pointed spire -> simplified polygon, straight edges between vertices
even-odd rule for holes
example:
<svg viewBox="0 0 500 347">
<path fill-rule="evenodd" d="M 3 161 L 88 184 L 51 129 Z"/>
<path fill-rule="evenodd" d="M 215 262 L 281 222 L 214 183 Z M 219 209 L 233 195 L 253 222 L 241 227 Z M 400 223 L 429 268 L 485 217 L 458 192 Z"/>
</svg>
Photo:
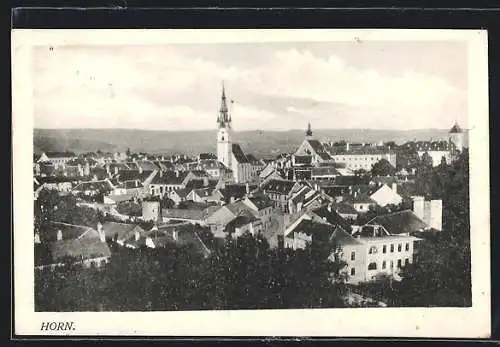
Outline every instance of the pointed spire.
<svg viewBox="0 0 500 347">
<path fill-rule="evenodd" d="M 220 112 L 218 116 L 217 123 L 218 121 L 219 128 L 226 128 L 224 127 L 230 128 L 231 126 L 231 118 L 229 115 L 226 98 L 225 91 L 224 81 L 222 81 L 222 88 L 221 103 Z"/>
<path fill-rule="evenodd" d="M 306 133 L 307 138 L 308 137 L 312 137 L 312 134 L 311 125 L 309 121 L 308 126 Z"/>
</svg>

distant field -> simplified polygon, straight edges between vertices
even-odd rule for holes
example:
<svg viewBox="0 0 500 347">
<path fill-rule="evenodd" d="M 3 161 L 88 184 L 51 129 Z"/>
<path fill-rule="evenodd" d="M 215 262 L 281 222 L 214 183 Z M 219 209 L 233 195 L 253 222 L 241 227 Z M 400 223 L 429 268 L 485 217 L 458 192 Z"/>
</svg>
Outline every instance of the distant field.
<svg viewBox="0 0 500 347">
<path fill-rule="evenodd" d="M 216 130 L 183 132 L 179 131 L 158 131 L 119 129 L 34 129 L 34 149 L 36 154 L 45 151 L 60 151 L 67 150 L 79 153 L 99 150 L 112 152 L 117 151 L 125 151 L 128 147 L 133 152 L 172 153 L 195 155 L 202 152 L 215 152 L 216 136 Z M 392 141 L 399 143 L 414 140 L 420 140 L 443 139 L 447 138 L 448 129 L 430 129 L 401 131 L 361 129 L 325 129 L 313 131 L 316 138 L 323 141 L 337 141 L 344 140 L 354 142 L 365 142 Z M 234 135 L 234 140 L 239 143 L 246 153 L 251 153 L 259 157 L 275 157 L 278 153 L 294 151 L 304 138 L 304 130 L 276 131 L 264 131 L 257 130 L 237 132 Z"/>
</svg>

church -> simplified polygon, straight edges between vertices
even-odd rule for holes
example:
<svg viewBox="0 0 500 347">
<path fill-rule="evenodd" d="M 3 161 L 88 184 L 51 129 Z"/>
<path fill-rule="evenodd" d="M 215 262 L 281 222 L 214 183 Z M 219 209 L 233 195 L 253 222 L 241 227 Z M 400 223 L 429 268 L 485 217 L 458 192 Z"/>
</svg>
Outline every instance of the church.
<svg viewBox="0 0 500 347">
<path fill-rule="evenodd" d="M 252 180 L 252 165 L 250 161 L 244 153 L 239 144 L 232 142 L 232 123 L 231 116 L 229 113 L 225 92 L 224 83 L 222 87 L 221 105 L 218 117 L 217 118 L 218 131 L 217 138 L 217 158 L 224 166 L 232 171 L 235 183 L 245 183 Z"/>
</svg>

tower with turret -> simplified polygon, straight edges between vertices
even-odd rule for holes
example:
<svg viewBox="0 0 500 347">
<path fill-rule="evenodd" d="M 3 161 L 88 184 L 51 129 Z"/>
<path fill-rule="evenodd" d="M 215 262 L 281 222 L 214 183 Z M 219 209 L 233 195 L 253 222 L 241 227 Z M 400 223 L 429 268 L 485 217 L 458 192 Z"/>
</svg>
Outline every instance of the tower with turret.
<svg viewBox="0 0 500 347">
<path fill-rule="evenodd" d="M 464 133 L 456 121 L 454 125 L 450 130 L 449 133 L 449 142 L 454 144 L 456 149 L 461 152 L 463 150 L 464 144 Z"/>
<path fill-rule="evenodd" d="M 217 158 L 219 162 L 223 163 L 226 167 L 231 168 L 232 146 L 232 141 L 231 118 L 228 108 L 227 103 L 225 92 L 224 84 L 223 83 L 222 88 L 221 104 L 217 120 L 218 129 L 217 138 Z"/>
</svg>

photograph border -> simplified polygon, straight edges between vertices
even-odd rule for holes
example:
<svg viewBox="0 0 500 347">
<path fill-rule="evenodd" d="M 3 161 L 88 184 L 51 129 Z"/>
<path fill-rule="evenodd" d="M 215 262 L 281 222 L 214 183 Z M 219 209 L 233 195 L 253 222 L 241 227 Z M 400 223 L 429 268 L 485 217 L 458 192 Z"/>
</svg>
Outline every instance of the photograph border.
<svg viewBox="0 0 500 347">
<path fill-rule="evenodd" d="M 246 29 L 122 29 L 48 30 L 13 29 L 11 34 L 12 46 L 12 97 L 13 175 L 14 253 L 15 333 L 21 335 L 92 335 L 207 336 L 283 336 L 404 337 L 477 338 L 490 336 L 490 226 L 488 79 L 488 46 L 486 30 L 398 29 L 285 29 L 260 30 Z M 31 57 L 31 47 L 38 45 L 111 45 L 194 43 L 205 42 L 348 41 L 357 39 L 362 41 L 429 40 L 467 40 L 469 47 L 469 92 L 470 194 L 472 301 L 472 308 L 381 308 L 359 309 L 310 309 L 167 312 L 104 312 L 94 313 L 82 312 L 66 313 L 34 312 L 34 280 L 32 179 L 33 137 L 33 107 Z M 43 321 L 74 321 L 76 330 L 61 332 L 41 332 L 40 327 Z"/>
</svg>

